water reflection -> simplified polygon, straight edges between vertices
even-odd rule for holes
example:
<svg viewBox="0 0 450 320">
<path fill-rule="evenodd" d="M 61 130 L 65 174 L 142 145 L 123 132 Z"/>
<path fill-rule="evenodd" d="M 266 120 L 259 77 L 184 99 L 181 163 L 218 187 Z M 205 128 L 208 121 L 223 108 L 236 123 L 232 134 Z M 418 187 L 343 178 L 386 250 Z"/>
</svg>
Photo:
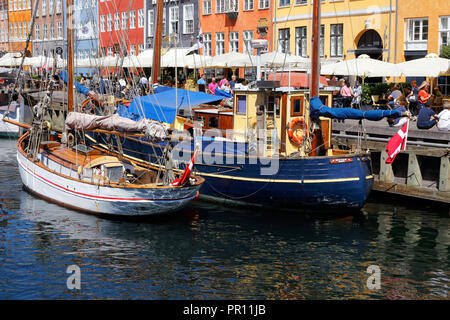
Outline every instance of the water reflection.
<svg viewBox="0 0 450 320">
<path fill-rule="evenodd" d="M 321 217 L 240 210 L 198 202 L 193 203 L 177 216 L 159 221 L 113 221 L 68 210 L 35 197 L 22 190 L 15 159 L 14 143 L 0 142 L 0 299 L 65 299 L 69 298 L 134 299 L 343 299 L 347 298 L 402 299 L 447 299 L 449 290 L 449 235 L 450 219 L 431 210 L 369 202 L 358 216 Z M 66 267 L 72 264 L 80 265 L 82 275 L 82 291 L 69 291 L 66 287 Z M 367 267 L 373 263 L 381 267 L 382 289 L 375 292 L 366 288 Z"/>
</svg>

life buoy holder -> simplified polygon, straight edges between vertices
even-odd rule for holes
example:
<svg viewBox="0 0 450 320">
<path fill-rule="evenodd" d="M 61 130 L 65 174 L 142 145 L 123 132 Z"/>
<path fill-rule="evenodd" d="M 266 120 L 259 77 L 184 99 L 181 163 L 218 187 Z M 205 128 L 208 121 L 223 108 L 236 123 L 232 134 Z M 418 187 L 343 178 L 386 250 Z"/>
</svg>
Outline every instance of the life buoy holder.
<svg viewBox="0 0 450 320">
<path fill-rule="evenodd" d="M 287 130 L 289 139 L 294 143 L 298 145 L 300 145 L 307 134 L 307 125 L 305 119 L 302 117 L 296 117 L 298 118 L 293 118 L 289 123 Z M 300 130 L 295 130 L 294 132 L 294 127 L 298 122 L 300 126 Z"/>
</svg>

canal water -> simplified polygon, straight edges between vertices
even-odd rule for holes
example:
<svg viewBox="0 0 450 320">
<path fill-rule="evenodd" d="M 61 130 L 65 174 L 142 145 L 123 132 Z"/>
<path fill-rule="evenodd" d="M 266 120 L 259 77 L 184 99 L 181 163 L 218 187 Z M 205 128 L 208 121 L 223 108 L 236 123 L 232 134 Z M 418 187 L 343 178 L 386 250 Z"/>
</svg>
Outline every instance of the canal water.
<svg viewBox="0 0 450 320">
<path fill-rule="evenodd" d="M 197 201 L 172 218 L 149 221 L 125 221 L 110 220 L 69 210 L 39 199 L 23 190 L 16 162 L 15 140 L 1 139 L 0 144 L 0 299 L 355 299 L 448 299 L 450 286 L 450 220 L 447 209 L 433 208 L 417 202 L 413 204 L 372 198 L 357 216 L 332 215 L 317 217 L 311 215 L 239 210 Z M 80 268 L 81 290 L 67 288 L 67 267 L 75 264 Z M 367 268 L 373 264 L 380 268 L 380 289 L 369 289 Z"/>
</svg>

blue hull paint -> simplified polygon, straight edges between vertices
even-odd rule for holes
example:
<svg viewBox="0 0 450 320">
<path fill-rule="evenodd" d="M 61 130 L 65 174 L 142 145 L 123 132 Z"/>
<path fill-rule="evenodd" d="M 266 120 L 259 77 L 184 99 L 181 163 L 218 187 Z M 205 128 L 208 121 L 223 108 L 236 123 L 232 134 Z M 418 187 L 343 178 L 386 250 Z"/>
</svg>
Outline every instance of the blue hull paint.
<svg viewBox="0 0 450 320">
<path fill-rule="evenodd" d="M 373 185 L 370 159 L 367 154 L 361 154 L 348 156 L 318 157 L 311 157 L 295 159 L 279 158 L 279 170 L 275 175 L 265 176 L 261 174 L 261 169 L 269 167 L 260 163 L 249 163 L 249 157 L 235 156 L 229 154 L 225 156 L 232 160 L 234 164 L 227 164 L 224 157 L 223 164 L 215 166 L 207 165 L 203 162 L 196 162 L 195 171 L 206 179 L 200 191 L 201 195 L 205 195 L 242 204 L 271 206 L 287 208 L 300 209 L 311 207 L 326 210 L 333 208 L 359 209 L 365 204 Z M 161 155 L 163 146 L 146 142 L 141 142 L 133 138 L 122 138 L 121 142 L 125 154 L 142 160 L 157 163 L 155 153 Z M 353 162 L 331 164 L 330 159 L 345 158 L 353 158 Z M 282 182 L 278 180 L 295 180 L 295 182 Z M 238 163 L 244 160 L 245 164 Z"/>
</svg>

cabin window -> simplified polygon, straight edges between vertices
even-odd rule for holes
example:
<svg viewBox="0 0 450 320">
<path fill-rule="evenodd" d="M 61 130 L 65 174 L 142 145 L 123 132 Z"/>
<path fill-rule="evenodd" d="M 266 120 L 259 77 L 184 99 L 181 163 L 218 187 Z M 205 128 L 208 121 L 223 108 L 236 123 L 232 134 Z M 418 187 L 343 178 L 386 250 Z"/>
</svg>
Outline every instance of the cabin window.
<svg viewBox="0 0 450 320">
<path fill-rule="evenodd" d="M 122 178 L 123 168 L 122 166 L 118 166 L 116 167 L 108 167 L 106 171 L 107 177 L 109 181 L 114 182 L 120 182 L 118 181 Z"/>
<path fill-rule="evenodd" d="M 218 117 L 213 117 L 212 115 L 210 118 L 209 116 L 208 127 L 211 128 L 218 128 Z"/>
<path fill-rule="evenodd" d="M 237 95 L 237 108 L 236 113 L 239 114 L 246 114 L 246 96 L 244 95 Z"/>
<path fill-rule="evenodd" d="M 320 99 L 323 105 L 328 106 L 328 96 L 326 95 L 320 95 Z"/>
<path fill-rule="evenodd" d="M 291 116 L 302 116 L 303 114 L 303 103 L 304 97 L 292 97 L 291 100 Z"/>
</svg>

